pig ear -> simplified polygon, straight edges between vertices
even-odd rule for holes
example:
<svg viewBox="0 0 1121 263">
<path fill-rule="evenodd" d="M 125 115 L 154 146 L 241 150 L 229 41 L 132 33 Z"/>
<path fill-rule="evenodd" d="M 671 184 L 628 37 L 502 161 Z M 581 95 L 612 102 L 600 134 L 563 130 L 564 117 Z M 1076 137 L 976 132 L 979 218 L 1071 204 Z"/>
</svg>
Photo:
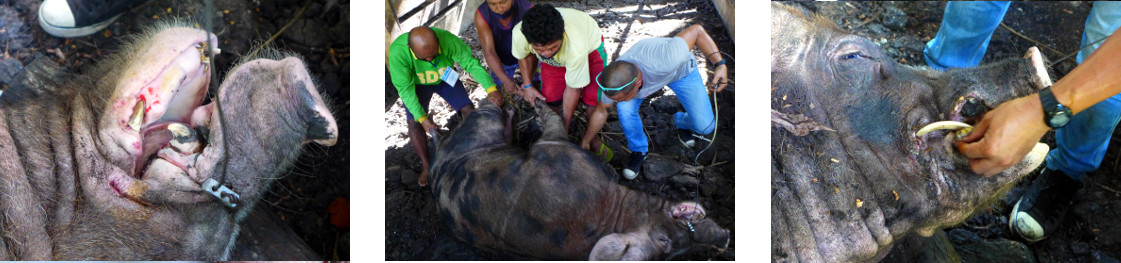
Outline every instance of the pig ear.
<svg viewBox="0 0 1121 263">
<path fill-rule="evenodd" d="M 646 260 L 650 259 L 652 255 L 646 251 L 638 238 L 631 234 L 624 234 L 617 233 L 605 236 L 600 239 L 593 248 L 589 255 L 589 261 L 609 261 L 632 260 Z"/>
<path fill-rule="evenodd" d="M 308 128 L 307 139 L 316 143 L 326 146 L 331 146 L 335 144 L 339 135 L 337 125 L 335 120 L 323 101 L 318 95 L 313 85 L 305 85 L 300 94 L 304 102 L 304 108 L 300 115 L 303 117 Z"/>
<path fill-rule="evenodd" d="M 688 220 L 692 221 L 704 219 L 706 216 L 706 211 L 698 204 L 694 202 L 683 202 L 677 204 L 670 208 L 669 215 L 676 220 Z"/>
</svg>

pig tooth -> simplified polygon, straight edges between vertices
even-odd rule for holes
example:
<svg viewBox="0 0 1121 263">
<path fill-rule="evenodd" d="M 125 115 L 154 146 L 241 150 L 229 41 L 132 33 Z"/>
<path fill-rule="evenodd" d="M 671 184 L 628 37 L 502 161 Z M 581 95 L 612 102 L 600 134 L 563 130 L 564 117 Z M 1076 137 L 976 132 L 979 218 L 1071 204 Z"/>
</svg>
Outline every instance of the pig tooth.
<svg viewBox="0 0 1121 263">
<path fill-rule="evenodd" d="M 181 153 L 187 154 L 194 153 L 200 148 L 198 141 L 193 130 L 183 124 L 177 123 L 171 123 L 166 128 L 173 133 L 173 138 L 169 143 L 172 148 Z"/>
<path fill-rule="evenodd" d="M 179 123 L 172 123 L 167 126 L 168 130 L 172 132 L 176 140 L 186 140 L 190 138 L 192 134 L 191 135 L 192 130 L 184 125 Z"/>
<path fill-rule="evenodd" d="M 973 128 L 971 125 L 965 123 L 954 121 L 942 121 L 938 122 L 932 123 L 923 127 L 917 132 L 914 134 L 917 136 L 922 136 L 928 133 L 936 130 L 949 129 L 955 130 L 955 132 L 958 138 L 959 139 L 964 136 L 971 132 Z"/>
<path fill-rule="evenodd" d="M 133 113 L 128 123 L 130 127 L 134 129 L 135 131 L 139 131 L 141 126 L 143 123 L 145 116 L 145 112 L 146 104 L 144 100 L 139 100 L 135 106 L 134 105 Z"/>
</svg>

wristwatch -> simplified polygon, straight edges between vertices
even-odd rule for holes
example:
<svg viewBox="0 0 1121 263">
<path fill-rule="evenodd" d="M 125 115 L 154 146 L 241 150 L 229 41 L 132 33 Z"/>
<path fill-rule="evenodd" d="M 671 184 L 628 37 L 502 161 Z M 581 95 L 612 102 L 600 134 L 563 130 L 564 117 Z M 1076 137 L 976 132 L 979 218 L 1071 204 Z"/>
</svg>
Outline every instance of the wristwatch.
<svg viewBox="0 0 1121 263">
<path fill-rule="evenodd" d="M 1073 114 L 1071 112 L 1069 108 L 1059 103 L 1048 86 L 1039 92 L 1039 95 L 1044 113 L 1045 123 L 1053 129 L 1061 128 L 1068 124 Z"/>
</svg>

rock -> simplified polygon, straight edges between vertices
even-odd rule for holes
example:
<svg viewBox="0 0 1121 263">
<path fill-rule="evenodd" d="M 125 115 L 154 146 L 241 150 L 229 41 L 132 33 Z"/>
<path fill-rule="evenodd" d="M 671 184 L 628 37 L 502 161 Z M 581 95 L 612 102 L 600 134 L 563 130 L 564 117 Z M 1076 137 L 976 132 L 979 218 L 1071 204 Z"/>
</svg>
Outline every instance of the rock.
<svg viewBox="0 0 1121 263">
<path fill-rule="evenodd" d="M 401 174 L 404 169 L 400 166 L 396 165 L 392 165 L 392 166 L 386 168 L 385 177 L 386 175 L 385 180 L 387 181 L 396 182 L 401 180 Z"/>
<path fill-rule="evenodd" d="M 648 179 L 654 181 L 660 181 L 677 174 L 686 168 L 685 165 L 671 158 L 660 155 L 650 154 L 647 158 L 644 164 L 644 176 Z"/>
<path fill-rule="evenodd" d="M 955 250 L 944 231 L 935 231 L 931 237 L 923 237 L 917 234 L 912 234 L 901 239 L 893 245 L 892 250 L 880 262 L 963 262 Z"/>
<path fill-rule="evenodd" d="M 873 24 L 869 24 L 868 28 L 875 34 L 873 35 L 883 35 L 887 33 L 887 29 L 882 25 L 877 23 L 871 23 Z"/>
<path fill-rule="evenodd" d="M 672 177 L 671 176 L 670 180 L 675 183 L 682 184 L 690 187 L 695 186 L 699 184 L 699 179 L 693 176 L 687 175 L 677 175 Z"/>
<path fill-rule="evenodd" d="M 11 83 L 17 75 L 23 68 L 23 64 L 17 59 L 13 58 L 9 58 L 2 61 L 0 61 L 0 83 Z"/>
<path fill-rule="evenodd" d="M 925 48 L 925 42 L 920 39 L 916 37 L 910 36 L 905 36 L 896 40 L 893 46 L 900 49 L 908 50 L 912 52 L 922 52 Z"/>
<path fill-rule="evenodd" d="M 327 41 L 335 36 L 324 35 L 326 34 L 322 29 L 327 27 L 318 20 L 301 18 L 292 24 L 290 28 L 283 33 L 284 37 L 299 44 L 311 47 L 323 47 L 327 45 Z"/>
<path fill-rule="evenodd" d="M 409 185 L 416 185 L 419 177 L 418 173 L 410 169 L 402 169 L 400 175 L 400 181 L 402 184 Z"/>
<path fill-rule="evenodd" d="M 700 185 L 701 192 L 703 196 L 712 196 L 714 192 L 718 189 L 718 185 L 711 183 L 705 183 Z"/>
<path fill-rule="evenodd" d="M 896 30 L 901 30 L 906 26 L 907 20 L 907 15 L 903 11 L 898 8 L 894 6 L 885 6 L 883 13 L 882 12 L 883 17 L 882 21 L 885 27 Z"/>
<path fill-rule="evenodd" d="M 970 231 L 962 229 L 955 229 L 950 231 L 948 235 L 949 239 L 957 251 L 963 262 L 1035 262 L 1034 256 L 1025 244 L 1015 241 L 1000 238 L 996 239 L 982 239 L 974 233 Z"/>
<path fill-rule="evenodd" d="M 1094 250 L 1093 250 L 1091 254 L 1091 258 L 1094 262 L 1109 263 L 1116 263 L 1121 262 L 1115 258 L 1111 257 L 1105 253 L 1100 251 Z"/>
<path fill-rule="evenodd" d="M 1078 255 L 1084 255 L 1089 254 L 1090 250 L 1090 246 L 1087 242 L 1079 241 L 1075 240 L 1070 242 L 1070 246 L 1071 250 L 1072 253 Z"/>
<path fill-rule="evenodd" d="M 666 113 L 673 113 L 678 111 L 677 107 L 681 103 L 677 100 L 676 95 L 671 95 L 669 96 L 665 96 L 657 97 L 651 100 L 651 105 L 657 112 Z"/>
</svg>

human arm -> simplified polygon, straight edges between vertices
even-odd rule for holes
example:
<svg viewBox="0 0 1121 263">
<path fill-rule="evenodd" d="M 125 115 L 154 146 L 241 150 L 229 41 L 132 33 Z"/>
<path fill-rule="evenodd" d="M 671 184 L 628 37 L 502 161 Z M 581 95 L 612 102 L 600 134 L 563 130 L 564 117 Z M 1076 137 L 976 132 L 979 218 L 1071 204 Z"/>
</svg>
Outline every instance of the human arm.
<svg viewBox="0 0 1121 263">
<path fill-rule="evenodd" d="M 580 145 L 584 150 L 589 150 L 591 141 L 595 138 L 596 134 L 602 129 L 608 116 L 607 110 L 614 105 L 600 101 L 597 105 L 592 113 L 588 118 L 588 126 L 584 135 L 582 138 Z"/>
<path fill-rule="evenodd" d="M 520 87 L 518 93 L 528 102 L 535 106 L 536 100 L 545 100 L 544 96 L 539 93 L 534 87 L 526 88 L 524 86 L 530 84 L 534 73 L 535 73 L 538 61 L 536 55 L 530 52 L 530 48 L 528 43 L 521 31 L 521 24 L 520 23 L 513 29 L 511 48 L 511 52 L 514 57 L 519 59 L 519 65 L 521 72 L 523 82 L 523 87 Z"/>
<path fill-rule="evenodd" d="M 463 40 L 449 33 L 440 37 L 441 45 L 445 52 L 469 74 L 482 87 L 484 87 L 488 95 L 498 90 L 490 76 L 477 59 L 473 55 L 470 49 Z"/>
<path fill-rule="evenodd" d="M 1038 93 L 1003 103 L 985 115 L 971 133 L 963 138 L 956 146 L 969 160 L 972 171 L 985 176 L 991 176 L 997 174 L 1020 161 L 1049 129 L 1044 121 L 1043 110 Z M 1117 69 L 1121 69 L 1121 60 L 1115 59 L 1121 56 L 1121 39 L 1110 37 L 1080 65 L 1051 87 L 1052 92 L 1057 100 L 1076 114 L 1095 104 L 1121 92 L 1121 75 L 1116 74 Z M 1113 33 L 1121 32 L 1121 28 Z"/>
<path fill-rule="evenodd" d="M 423 123 L 428 117 L 420 103 L 415 93 L 414 70 L 409 60 L 409 55 L 400 53 L 407 51 L 393 50 L 391 48 L 391 52 L 388 63 L 391 83 L 395 87 L 402 102 L 406 108 L 414 117 L 417 122 Z"/>
<path fill-rule="evenodd" d="M 569 130 L 571 119 L 580 101 L 580 97 L 582 93 L 582 89 L 570 87 L 566 87 L 563 94 L 562 105 L 562 116 L 565 126 L 564 124 L 566 135 Z"/>
<path fill-rule="evenodd" d="M 675 36 L 684 39 L 689 50 L 692 50 L 694 46 L 701 50 L 708 60 L 713 64 L 723 60 L 722 55 L 710 35 L 706 32 L 702 26 L 698 25 L 692 25 L 683 30 Z M 722 64 L 712 69 L 713 75 L 709 82 L 709 91 L 712 92 L 714 87 L 716 92 L 722 91 L 727 85 L 727 64 Z"/>
<path fill-rule="evenodd" d="M 494 46 L 500 43 L 494 43 L 493 34 L 490 27 L 486 23 L 481 14 L 477 11 L 475 14 L 474 23 L 476 26 L 478 39 L 483 51 L 485 60 L 492 73 L 497 77 L 499 81 L 503 83 L 503 88 L 506 93 L 517 93 L 518 84 L 515 83 L 511 76 L 507 76 L 503 68 L 504 68 Z"/>
</svg>

